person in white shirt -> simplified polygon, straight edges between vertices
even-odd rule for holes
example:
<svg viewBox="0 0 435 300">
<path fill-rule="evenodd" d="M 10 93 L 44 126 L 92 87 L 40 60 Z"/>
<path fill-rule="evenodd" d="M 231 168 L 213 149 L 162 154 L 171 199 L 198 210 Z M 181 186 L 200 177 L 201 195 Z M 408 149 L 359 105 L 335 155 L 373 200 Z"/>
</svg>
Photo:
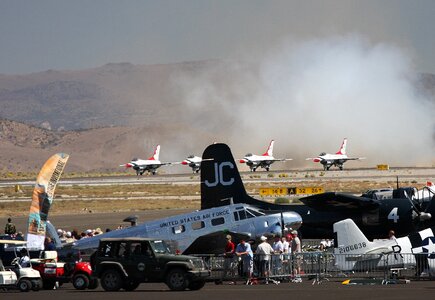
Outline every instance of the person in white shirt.
<svg viewBox="0 0 435 300">
<path fill-rule="evenodd" d="M 265 278 L 267 279 L 269 275 L 269 269 L 270 265 L 269 265 L 271 254 L 275 253 L 272 247 L 267 241 L 267 237 L 263 236 L 260 237 L 260 238 L 262 242 L 258 246 L 256 252 L 259 258 L 259 270 L 260 276 Z"/>
<path fill-rule="evenodd" d="M 280 236 L 275 236 L 275 240 L 272 246 L 273 250 L 274 250 L 274 254 L 272 257 L 272 261 L 273 273 L 274 275 L 278 275 L 282 269 L 282 261 L 283 257 L 282 255 L 284 252 L 284 246 L 281 240 Z"/>
</svg>

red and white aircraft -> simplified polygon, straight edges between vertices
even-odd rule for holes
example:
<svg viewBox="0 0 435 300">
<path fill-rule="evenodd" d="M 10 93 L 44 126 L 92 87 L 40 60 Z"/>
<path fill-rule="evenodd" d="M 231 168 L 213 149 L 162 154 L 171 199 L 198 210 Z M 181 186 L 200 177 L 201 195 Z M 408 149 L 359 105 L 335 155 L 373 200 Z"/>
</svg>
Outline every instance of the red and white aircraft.
<svg viewBox="0 0 435 300">
<path fill-rule="evenodd" d="M 348 157 L 346 154 L 347 138 L 344 138 L 340 148 L 339 151 L 334 154 L 331 154 L 323 152 L 319 154 L 319 156 L 312 158 L 308 158 L 305 160 L 311 160 L 314 162 L 318 162 L 322 164 L 323 166 L 325 171 L 330 169 L 331 166 L 335 166 L 339 168 L 341 170 L 343 170 L 343 165 L 346 161 L 351 160 L 356 160 L 365 159 L 365 157 Z"/>
<path fill-rule="evenodd" d="M 186 165 L 192 168 L 192 170 L 194 173 L 198 173 L 200 171 L 201 167 L 201 161 L 212 160 L 214 159 L 204 159 L 204 160 L 200 157 L 193 155 L 189 155 L 186 159 L 180 162 L 179 163 L 183 165 Z"/>
<path fill-rule="evenodd" d="M 255 155 L 251 153 L 246 154 L 244 158 L 239 160 L 240 163 L 245 163 L 250 167 L 251 171 L 255 172 L 258 167 L 264 168 L 268 172 L 270 168 L 270 165 L 276 161 L 289 161 L 293 159 L 278 159 L 273 157 L 273 152 L 274 140 L 271 140 L 270 144 L 267 150 L 264 154 L 260 155 Z"/>
<path fill-rule="evenodd" d="M 163 162 L 165 163 L 160 162 L 159 157 L 160 149 L 160 145 L 157 145 L 153 155 L 149 158 L 145 160 L 136 158 L 133 158 L 129 163 L 120 165 L 121 166 L 128 168 L 133 168 L 136 172 L 137 175 L 143 175 L 143 173 L 147 171 L 152 174 L 155 175 L 158 168 L 164 165 L 169 165 L 173 163 L 169 162 Z"/>
</svg>

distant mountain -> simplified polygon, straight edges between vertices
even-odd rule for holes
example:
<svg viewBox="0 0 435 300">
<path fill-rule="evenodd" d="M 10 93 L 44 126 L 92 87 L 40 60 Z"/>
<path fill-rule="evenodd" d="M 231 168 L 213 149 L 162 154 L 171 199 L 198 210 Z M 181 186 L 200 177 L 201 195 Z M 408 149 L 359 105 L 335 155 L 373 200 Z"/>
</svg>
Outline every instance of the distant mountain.
<svg viewBox="0 0 435 300">
<path fill-rule="evenodd" d="M 107 64 L 99 68 L 77 71 L 49 71 L 24 75 L 0 75 L 0 117 L 39 126 L 42 122 L 48 122 L 53 131 L 59 128 L 68 130 L 93 128 L 103 126 L 141 126 L 163 121 L 174 123 L 197 119 L 198 114 L 185 98 L 191 95 L 186 90 L 186 85 L 191 78 L 199 78 L 203 76 L 216 82 L 225 92 L 234 90 L 234 83 L 231 77 L 240 76 L 246 72 L 250 73 L 247 66 L 234 68 L 234 64 L 217 61 L 205 61 L 163 65 L 140 66 L 127 63 Z M 210 101 L 207 105 L 223 115 L 225 111 Z M 227 103 L 219 103 L 220 107 Z"/>
<path fill-rule="evenodd" d="M 210 141 L 192 128 L 172 127 L 114 127 L 98 128 L 86 130 L 57 132 L 9 120 L 0 120 L 0 173 L 9 171 L 38 172 L 46 159 L 55 153 L 62 152 L 71 154 L 66 171 L 70 172 L 99 171 L 121 171 L 119 164 L 125 163 L 134 157 L 147 158 L 152 155 L 154 148 L 158 143 L 162 144 L 161 161 L 179 161 L 185 158 L 191 150 L 181 143 L 176 149 L 170 148 L 165 141 L 173 141 L 177 143 L 177 130 L 191 130 L 198 142 L 204 143 L 201 152 Z M 170 168 L 162 172 L 171 172 Z"/>
<path fill-rule="evenodd" d="M 256 136 L 252 135 L 252 128 L 245 130 L 245 120 L 255 111 L 256 118 L 273 118 L 276 107 L 260 112 L 256 111 L 255 103 L 263 101 L 264 89 L 261 85 L 261 73 L 258 65 L 231 61 L 208 60 L 204 61 L 156 65 L 135 65 L 128 63 L 111 63 L 97 68 L 74 71 L 62 71 L 52 70 L 24 75 L 0 75 L 0 120 L 0 152 L 0 170 L 23 171 L 31 169 L 37 171 L 45 160 L 55 152 L 66 152 L 72 155 L 68 165 L 69 171 L 116 170 L 118 165 L 135 157 L 148 158 L 156 144 L 162 144 L 161 161 L 183 160 L 188 154 L 200 155 L 207 145 L 216 141 L 238 143 L 246 148 L 253 144 Z M 416 85 L 418 92 L 424 94 L 433 108 L 435 101 L 435 74 L 420 74 Z M 280 151 L 292 152 L 292 158 L 303 153 L 294 154 L 294 146 L 290 140 L 286 150 L 282 136 Z M 267 130 L 262 137 L 273 138 Z M 289 118 L 297 112 L 289 111 Z M 238 109 L 243 105 L 245 111 Z M 435 141 L 435 128 L 433 135 Z"/>
</svg>

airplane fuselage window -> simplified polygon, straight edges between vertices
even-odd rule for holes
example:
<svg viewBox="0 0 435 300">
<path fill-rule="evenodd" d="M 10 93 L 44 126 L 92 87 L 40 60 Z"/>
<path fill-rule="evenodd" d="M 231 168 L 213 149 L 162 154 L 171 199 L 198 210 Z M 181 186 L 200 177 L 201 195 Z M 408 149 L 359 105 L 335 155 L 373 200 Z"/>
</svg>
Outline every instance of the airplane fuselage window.
<svg viewBox="0 0 435 300">
<path fill-rule="evenodd" d="M 195 221 L 197 222 L 193 222 L 191 225 L 192 229 L 195 230 L 201 229 L 205 227 L 205 225 L 204 221 Z"/>
<path fill-rule="evenodd" d="M 180 225 L 172 227 L 172 230 L 174 234 L 179 234 L 183 232 L 185 232 L 185 226 L 183 225 Z"/>
<path fill-rule="evenodd" d="M 211 222 L 212 226 L 215 226 L 220 225 L 225 223 L 225 221 L 224 217 L 220 217 L 218 218 L 212 219 Z"/>
</svg>

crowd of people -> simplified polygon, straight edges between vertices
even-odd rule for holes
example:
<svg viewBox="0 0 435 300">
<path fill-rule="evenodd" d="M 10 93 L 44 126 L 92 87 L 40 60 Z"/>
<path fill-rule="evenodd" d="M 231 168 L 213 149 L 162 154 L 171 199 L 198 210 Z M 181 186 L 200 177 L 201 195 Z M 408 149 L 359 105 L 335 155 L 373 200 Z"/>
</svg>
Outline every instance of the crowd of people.
<svg viewBox="0 0 435 300">
<path fill-rule="evenodd" d="M 293 282 L 302 282 L 301 276 L 301 259 L 297 254 L 302 252 L 301 242 L 298 236 L 298 232 L 295 230 L 288 235 L 281 237 L 277 235 L 273 237 L 274 241 L 270 244 L 266 235 L 260 236 L 261 243 L 255 246 L 254 241 L 241 240 L 236 246 L 233 242 L 230 234 L 226 236 L 227 242 L 225 246 L 224 261 L 224 277 L 233 276 L 234 264 L 237 262 L 241 275 L 247 278 L 247 284 L 252 284 L 255 265 L 256 274 L 258 278 L 264 278 L 266 284 L 273 280 L 269 278 L 270 274 L 279 274 L 284 264 L 289 262 L 291 257 L 292 265 L 292 270 Z M 255 262 L 254 259 L 254 252 L 255 254 Z"/>
<path fill-rule="evenodd" d="M 78 240 L 95 236 L 103 233 L 100 227 L 93 229 L 87 229 L 82 231 L 75 229 L 68 231 L 61 229 L 57 229 L 57 234 L 62 244 L 71 243 Z M 10 236 L 14 239 L 20 240 L 24 240 L 24 236 L 21 231 L 17 231 L 16 226 L 12 221 L 13 220 L 9 217 L 5 226 L 4 231 L 5 234 Z M 115 230 L 124 228 L 124 225 L 119 225 Z M 105 232 L 111 231 L 111 229 L 106 227 Z M 45 244 L 47 244 L 47 240 L 46 238 Z M 132 226 L 136 225 L 132 223 Z"/>
</svg>

